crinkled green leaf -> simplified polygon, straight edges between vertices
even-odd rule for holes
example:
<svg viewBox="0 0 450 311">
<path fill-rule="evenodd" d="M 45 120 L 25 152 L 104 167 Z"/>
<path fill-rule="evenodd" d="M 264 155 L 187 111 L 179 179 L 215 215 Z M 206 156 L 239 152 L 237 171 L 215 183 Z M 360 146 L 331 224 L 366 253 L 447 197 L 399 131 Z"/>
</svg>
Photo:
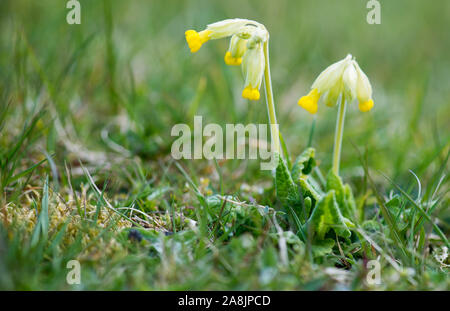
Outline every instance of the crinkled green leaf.
<svg viewBox="0 0 450 311">
<path fill-rule="evenodd" d="M 326 189 L 328 193 L 330 190 L 334 190 L 335 192 L 336 199 L 338 204 L 343 204 L 344 200 L 344 188 L 343 183 L 340 177 L 332 170 L 331 169 L 327 175 L 326 182 Z"/>
<path fill-rule="evenodd" d="M 305 197 L 304 199 L 304 203 L 306 215 L 309 215 L 311 211 L 312 207 L 312 201 L 310 197 Z"/>
<path fill-rule="evenodd" d="M 320 257 L 325 255 L 331 253 L 335 243 L 336 242 L 332 239 L 324 239 L 326 240 L 321 240 L 315 241 L 311 248 L 314 257 Z"/>
<path fill-rule="evenodd" d="M 318 203 L 313 211 L 311 216 L 309 220 L 309 226 L 313 226 L 313 230 L 317 235 L 319 239 L 324 239 L 326 233 L 331 229 L 335 231 L 337 235 L 345 238 L 349 238 L 351 234 L 350 230 L 348 228 L 349 225 L 352 225 L 351 221 L 344 217 L 341 212 L 337 203 L 336 199 L 335 190 L 330 190 Z"/>
<path fill-rule="evenodd" d="M 327 176 L 326 185 L 327 191 L 333 190 L 335 191 L 336 201 L 339 208 L 343 216 L 349 219 L 354 219 L 356 208 L 355 202 L 353 196 L 351 189 L 348 185 L 344 185 L 340 177 L 336 174 L 335 174 L 333 170 L 330 170 Z"/>
<path fill-rule="evenodd" d="M 296 226 L 298 230 L 302 230 L 301 225 L 305 222 L 308 216 L 309 215 L 304 213 L 303 208 L 302 197 L 300 196 L 300 192 L 297 186 L 292 179 L 291 174 L 286 165 L 284 159 L 280 158 L 278 164 L 276 171 L 276 176 L 275 180 L 277 197 L 281 202 L 286 209 L 290 217 L 292 223 Z M 300 220 L 300 224 L 298 223 Z M 295 215 L 291 214 L 294 213 Z"/>
<path fill-rule="evenodd" d="M 308 180 L 308 182 L 312 187 L 320 196 L 321 197 L 325 194 L 323 189 L 322 188 L 320 184 L 313 176 L 309 175 L 306 179 Z"/>
<path fill-rule="evenodd" d="M 316 165 L 315 158 L 314 160 L 315 152 L 315 148 L 307 148 L 302 154 L 298 156 L 295 162 L 291 171 L 291 175 L 294 183 L 298 185 L 302 191 L 302 196 L 305 201 L 306 215 L 309 215 L 311 210 L 324 194 L 318 183 L 314 179 L 310 174 Z"/>
<path fill-rule="evenodd" d="M 356 204 L 351 187 L 347 184 L 345 184 L 344 187 L 344 196 L 348 211 L 350 215 L 348 216 L 350 219 L 354 219 L 354 216 L 356 212 Z"/>
<path fill-rule="evenodd" d="M 318 189 L 311 181 L 311 177 L 309 175 L 308 177 L 303 179 L 303 178 L 298 180 L 298 184 L 299 184 L 303 192 L 303 196 L 304 198 L 309 197 L 313 200 L 313 205 L 317 202 L 322 198 L 324 194 L 319 187 Z"/>
<path fill-rule="evenodd" d="M 315 152 L 313 148 L 307 148 L 297 159 L 291 172 L 289 170 L 283 159 L 280 159 L 276 172 L 276 178 L 277 196 L 283 204 L 288 206 L 294 210 L 303 223 L 309 216 L 311 211 L 324 194 L 317 182 L 309 174 L 315 165 L 314 156 Z M 296 178 L 292 178 L 295 174 Z M 305 209 L 303 212 L 303 206 Z"/>
<path fill-rule="evenodd" d="M 307 148 L 303 153 L 298 156 L 292 168 L 291 173 L 292 177 L 294 181 L 297 181 L 305 175 L 309 175 L 316 164 L 314 157 L 315 155 L 315 149 L 313 148 Z"/>
<path fill-rule="evenodd" d="M 275 180 L 276 186 L 276 191 L 278 199 L 284 204 L 288 204 L 294 201 L 299 201 L 300 199 L 299 193 L 298 193 L 296 184 L 294 182 L 289 171 L 283 158 L 279 157 L 278 165 L 276 169 L 276 176 Z"/>
</svg>

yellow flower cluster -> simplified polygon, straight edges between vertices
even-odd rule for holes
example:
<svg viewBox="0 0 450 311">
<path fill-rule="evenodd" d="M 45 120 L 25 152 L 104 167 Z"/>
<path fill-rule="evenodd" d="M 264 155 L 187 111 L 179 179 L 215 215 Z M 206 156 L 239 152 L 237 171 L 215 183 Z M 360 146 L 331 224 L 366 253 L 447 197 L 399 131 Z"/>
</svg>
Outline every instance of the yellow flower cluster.
<svg viewBox="0 0 450 311">
<path fill-rule="evenodd" d="M 198 32 L 194 30 L 187 30 L 185 33 L 186 40 L 192 53 L 197 52 L 206 41 L 213 39 L 218 39 L 227 37 L 231 37 L 230 44 L 228 50 L 225 54 L 224 60 L 227 65 L 234 66 L 242 65 L 243 72 L 245 77 L 244 89 L 241 96 L 249 100 L 260 100 L 260 94 L 259 92 L 265 67 L 265 63 L 263 51 L 263 44 L 267 41 L 269 36 L 267 31 L 263 25 L 254 21 L 243 19 L 229 19 L 208 25 L 205 30 Z"/>
<path fill-rule="evenodd" d="M 329 106 L 335 106 L 340 98 L 349 102 L 356 98 L 359 103 L 359 109 L 364 112 L 371 110 L 374 105 L 372 97 L 372 87 L 367 77 L 352 56 L 348 55 L 345 59 L 333 64 L 325 69 L 318 77 L 312 85 L 312 89 L 307 95 L 300 98 L 297 104 L 314 115 L 317 111 L 319 98 L 323 97 L 325 104 Z"/>
</svg>

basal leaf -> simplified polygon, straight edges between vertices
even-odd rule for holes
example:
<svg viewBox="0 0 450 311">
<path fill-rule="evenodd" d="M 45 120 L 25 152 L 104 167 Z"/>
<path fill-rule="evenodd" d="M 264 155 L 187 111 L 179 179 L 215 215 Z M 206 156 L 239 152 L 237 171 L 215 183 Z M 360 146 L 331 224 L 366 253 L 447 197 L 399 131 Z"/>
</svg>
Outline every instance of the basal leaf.
<svg viewBox="0 0 450 311">
<path fill-rule="evenodd" d="M 311 249 L 314 257 L 320 257 L 325 255 L 331 253 L 333 248 L 336 242 L 332 239 L 326 239 L 324 240 L 315 241 L 312 245 Z"/>
<path fill-rule="evenodd" d="M 296 185 L 300 186 L 302 192 L 302 196 L 304 200 L 304 205 L 306 209 L 306 215 L 309 216 L 310 212 L 314 207 L 316 203 L 320 200 L 323 195 L 323 192 L 318 184 L 311 175 L 309 175 L 312 171 L 316 164 L 314 157 L 315 155 L 315 148 L 307 148 L 302 154 L 297 157 L 292 169 L 291 172 L 292 179 Z"/>
<path fill-rule="evenodd" d="M 304 203 L 306 215 L 309 215 L 311 211 L 312 207 L 312 201 L 310 197 L 306 197 L 305 199 L 304 197 Z"/>
<path fill-rule="evenodd" d="M 278 199 L 284 204 L 294 201 L 300 200 L 299 194 L 297 190 L 297 187 L 294 182 L 283 158 L 279 157 L 278 165 L 276 169 L 276 175 L 275 179 L 276 187 L 276 191 Z"/>
<path fill-rule="evenodd" d="M 281 202 L 286 209 L 290 217 L 291 223 L 299 230 L 303 230 L 299 223 L 298 225 L 298 220 L 304 224 L 309 214 L 305 214 L 302 209 L 303 208 L 302 199 L 300 192 L 297 185 L 293 180 L 284 160 L 280 157 L 276 171 L 276 175 L 275 180 L 277 197 Z"/>
<path fill-rule="evenodd" d="M 330 170 L 327 176 L 326 185 L 327 191 L 333 190 L 335 191 L 336 201 L 339 208 L 343 216 L 349 219 L 354 219 L 356 209 L 356 205 L 354 199 L 351 189 L 348 184 L 344 185 L 341 178 L 336 174 L 335 174 L 333 170 Z"/>
<path fill-rule="evenodd" d="M 345 203 L 346 203 L 349 215 L 348 216 L 349 219 L 354 219 L 354 216 L 356 212 L 356 204 L 351 187 L 347 184 L 345 184 L 344 187 L 344 195 Z"/>
<path fill-rule="evenodd" d="M 297 181 L 305 175 L 309 175 L 316 164 L 314 157 L 315 155 L 315 149 L 313 148 L 307 148 L 303 153 L 299 155 L 294 163 L 293 168 L 292 166 L 291 174 L 294 181 Z"/>
<path fill-rule="evenodd" d="M 350 221 L 342 215 L 336 200 L 335 190 L 330 190 L 318 203 L 313 211 L 311 216 L 308 222 L 309 226 L 313 226 L 312 230 L 316 233 L 319 239 L 324 239 L 326 233 L 332 228 L 336 233 L 338 235 L 345 238 L 349 238 L 351 234 L 350 230 L 348 229 L 348 225 L 353 225 Z"/>
<path fill-rule="evenodd" d="M 313 205 L 320 200 L 323 196 L 324 195 L 320 188 L 316 188 L 312 182 L 311 183 L 311 178 L 309 175 L 308 177 L 303 179 L 303 178 L 298 180 L 298 183 L 302 189 L 304 198 L 310 197 L 312 200 Z"/>
</svg>

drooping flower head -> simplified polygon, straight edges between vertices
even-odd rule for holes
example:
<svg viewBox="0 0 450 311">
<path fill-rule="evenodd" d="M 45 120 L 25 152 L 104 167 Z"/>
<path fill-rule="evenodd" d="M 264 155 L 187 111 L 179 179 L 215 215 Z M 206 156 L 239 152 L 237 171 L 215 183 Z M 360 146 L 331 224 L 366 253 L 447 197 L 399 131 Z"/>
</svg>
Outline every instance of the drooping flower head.
<svg viewBox="0 0 450 311">
<path fill-rule="evenodd" d="M 250 100 L 259 100 L 260 96 L 259 92 L 265 67 L 265 62 L 263 50 L 263 44 L 268 40 L 269 35 L 266 29 L 262 24 L 246 19 L 227 19 L 213 24 L 209 24 L 205 30 L 198 32 L 194 30 L 189 30 L 185 32 L 186 40 L 192 53 L 197 52 L 203 44 L 210 40 L 231 37 L 230 44 L 228 50 L 225 54 L 224 60 L 227 65 L 237 66 L 242 64 L 242 70 L 245 77 L 244 89 L 242 93 L 243 97 Z"/>
<path fill-rule="evenodd" d="M 374 104 L 372 97 L 372 88 L 368 78 L 350 54 L 345 58 L 335 63 L 326 68 L 317 78 L 313 84 L 308 95 L 301 97 L 297 104 L 314 115 L 317 112 L 319 99 L 322 98 L 325 104 L 331 107 L 337 105 L 339 98 L 350 103 L 356 98 L 359 103 L 359 109 L 364 112 L 371 110 Z"/>
</svg>

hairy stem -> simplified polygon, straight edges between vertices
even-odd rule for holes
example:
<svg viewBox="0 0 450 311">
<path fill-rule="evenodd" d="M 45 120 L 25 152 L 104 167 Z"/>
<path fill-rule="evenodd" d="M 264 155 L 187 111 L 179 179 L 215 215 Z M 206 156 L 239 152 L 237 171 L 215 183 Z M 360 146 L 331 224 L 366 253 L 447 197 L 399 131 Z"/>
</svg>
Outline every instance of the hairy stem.
<svg viewBox="0 0 450 311">
<path fill-rule="evenodd" d="M 278 124 L 277 123 L 274 102 L 272 88 L 270 70 L 269 58 L 269 54 L 268 39 L 264 44 L 264 50 L 265 64 L 264 77 L 267 107 L 269 120 L 271 132 L 271 137 L 274 149 L 274 150 L 280 154 L 280 145 Z"/>
<path fill-rule="evenodd" d="M 339 169 L 341 153 L 343 133 L 344 127 L 344 122 L 347 103 L 344 97 L 342 97 L 340 101 L 339 108 L 336 125 L 333 156 L 332 168 L 335 174 L 338 175 L 339 173 Z"/>
</svg>

